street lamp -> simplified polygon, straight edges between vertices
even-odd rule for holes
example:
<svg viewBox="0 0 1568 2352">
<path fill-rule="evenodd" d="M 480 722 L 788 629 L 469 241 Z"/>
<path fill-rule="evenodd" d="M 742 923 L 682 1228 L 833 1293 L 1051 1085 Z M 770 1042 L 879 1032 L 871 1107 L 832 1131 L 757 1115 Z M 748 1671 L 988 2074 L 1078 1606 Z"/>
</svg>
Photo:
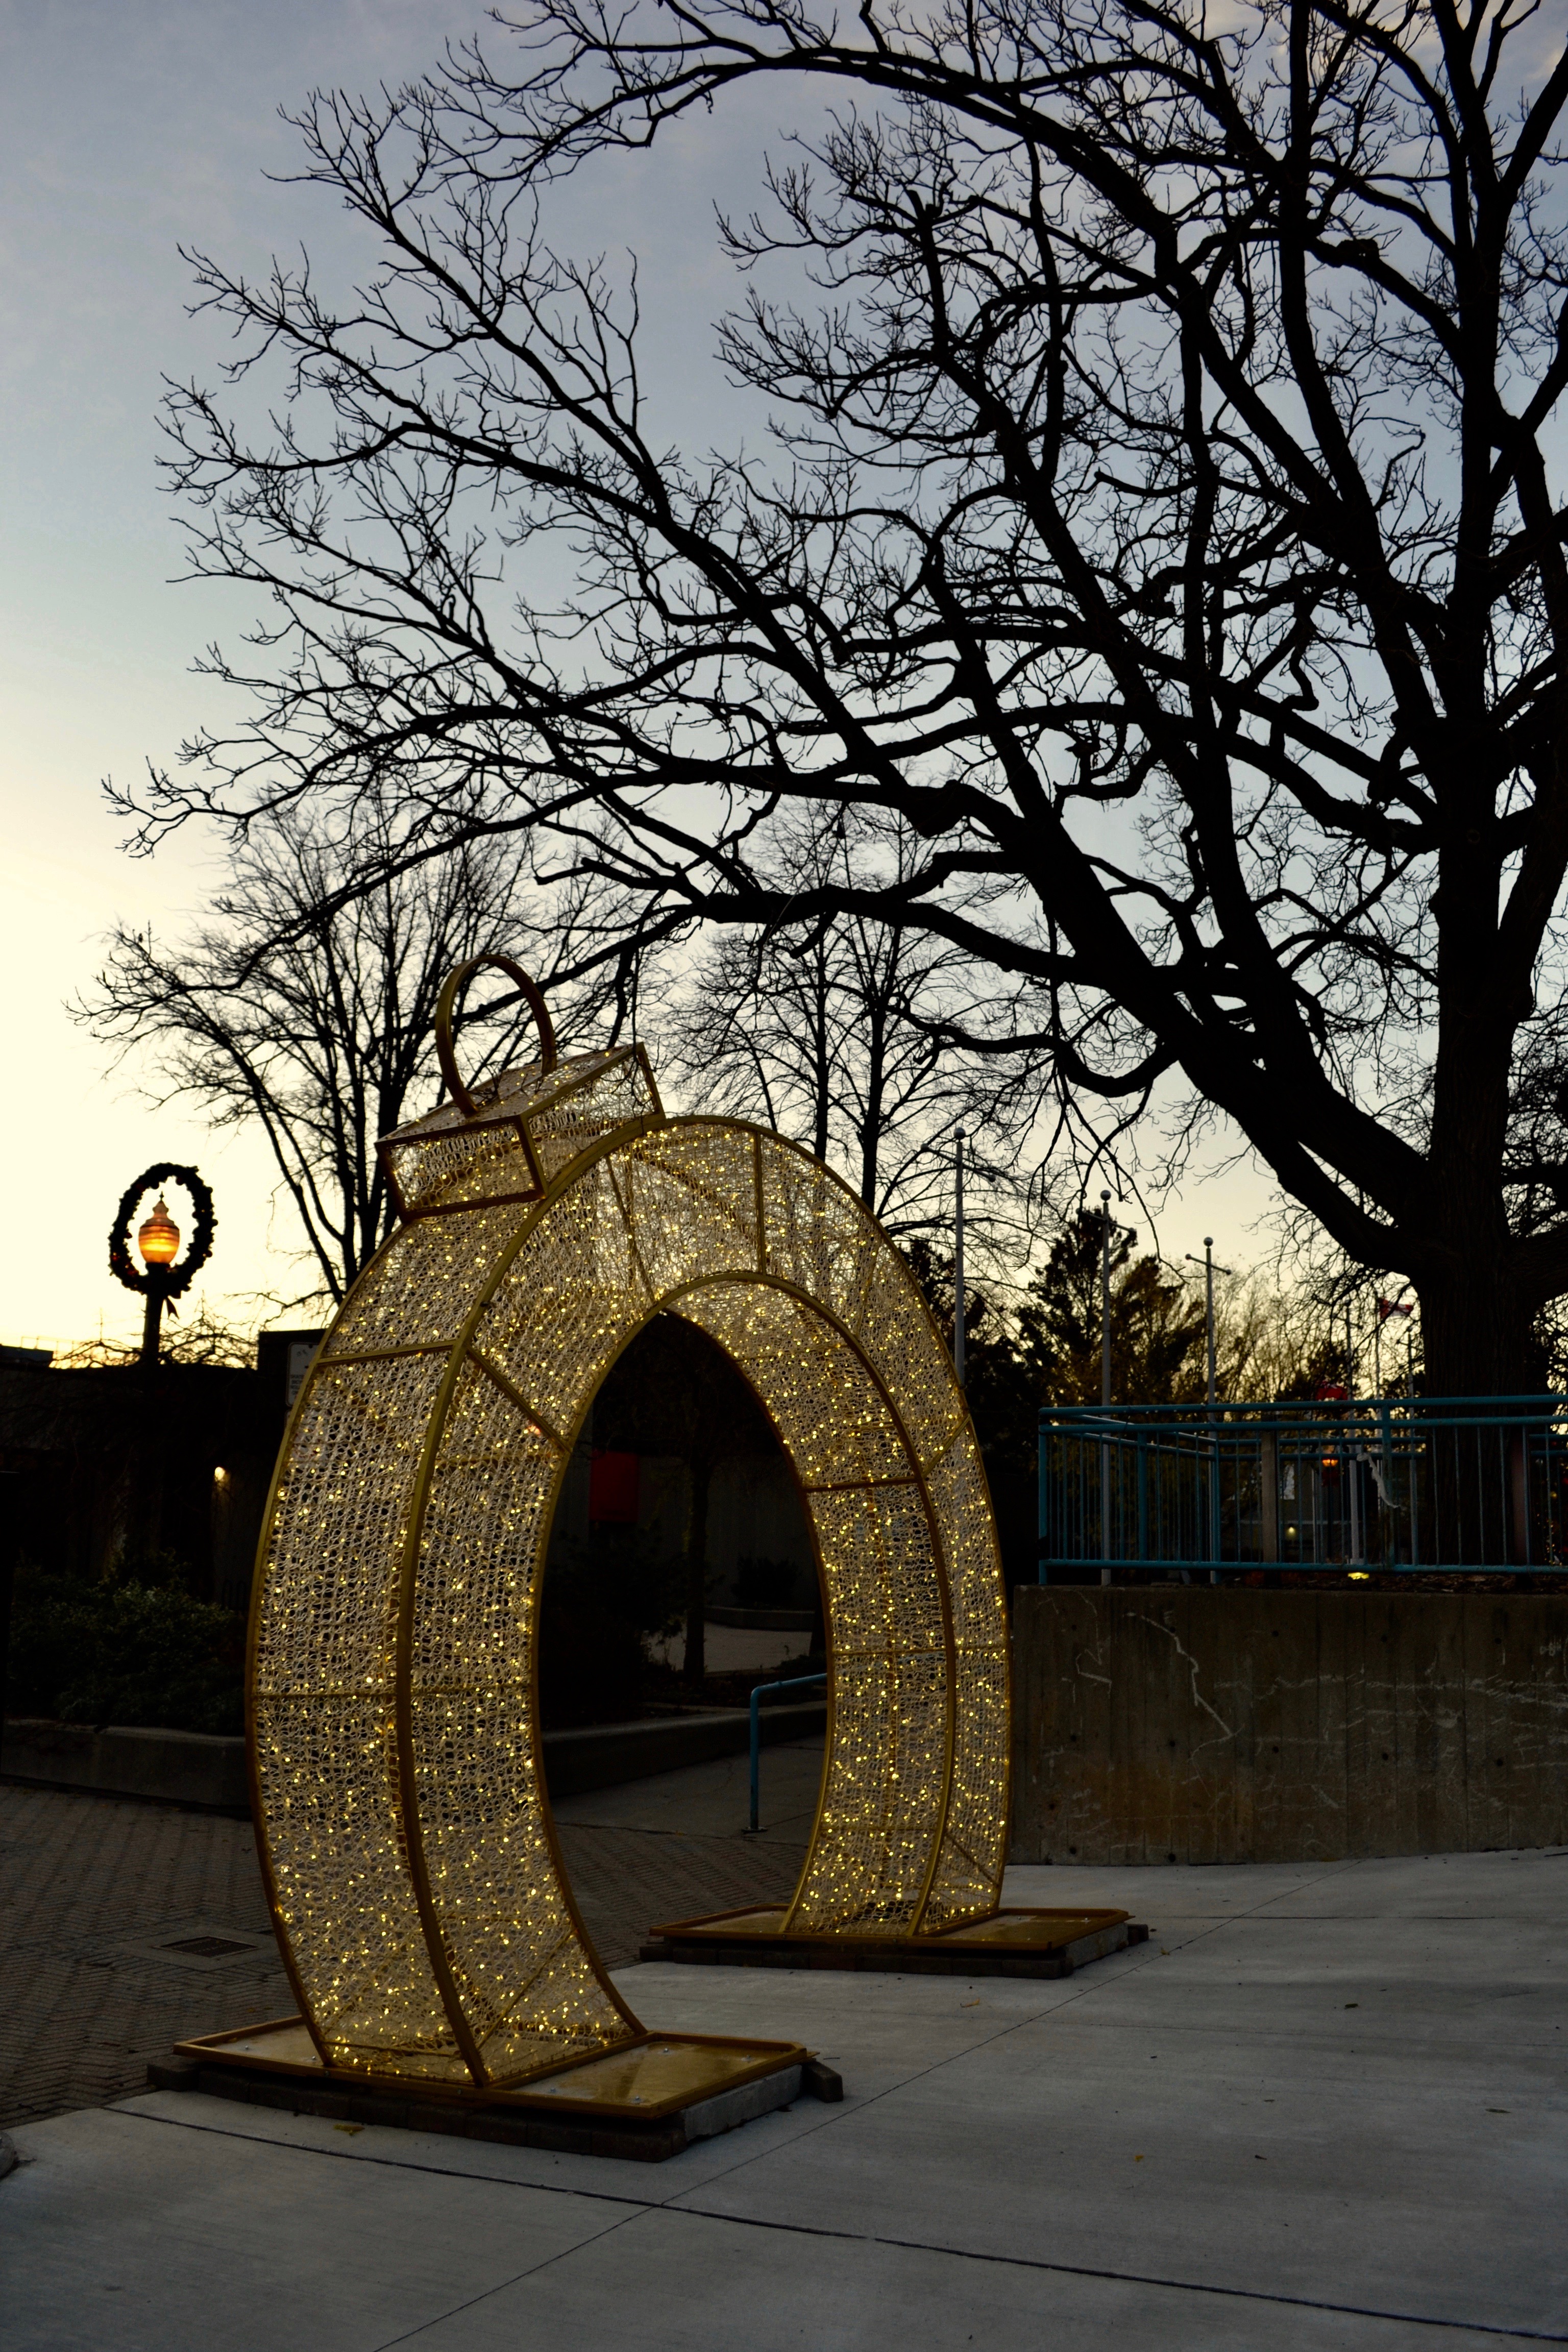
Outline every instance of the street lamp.
<svg viewBox="0 0 1568 2352">
<path fill-rule="evenodd" d="M 137 1245 L 148 1276 L 141 1361 L 145 1365 L 156 1365 L 159 1355 L 162 1316 L 167 1292 L 167 1274 L 178 1251 L 181 1234 L 168 1210 L 164 1197 L 161 1192 L 154 1208 L 137 1232 Z"/>
<path fill-rule="evenodd" d="M 1115 1226 L 1110 1213 L 1110 1192 L 1106 1188 L 1100 1193 L 1101 1254 L 1101 1370 L 1102 1410 L 1108 1410 L 1111 1401 L 1110 1255 L 1113 1235 L 1131 1244 L 1137 1240 L 1135 1228 Z M 1111 1463 L 1109 1435 L 1102 1434 L 1100 1444 L 1100 1482 L 1101 1584 L 1110 1585 L 1112 1580 L 1110 1538 L 1111 1516 Z"/>
<path fill-rule="evenodd" d="M 956 1377 L 961 1389 L 964 1387 L 966 1374 L 964 1307 L 964 1194 L 963 1191 L 965 1129 L 961 1125 L 956 1131 L 955 1149 L 955 1183 L 954 1328 L 953 1354 Z"/>
<path fill-rule="evenodd" d="M 161 1193 L 153 1210 L 139 1229 L 137 1239 L 138 1249 L 147 1265 L 168 1266 L 179 1251 L 180 1230 L 170 1214 L 165 1200 Z"/>
<path fill-rule="evenodd" d="M 954 1298 L 952 1356 L 957 1381 L 962 1389 L 966 1381 L 965 1263 L 966 1213 L 964 1181 L 967 1162 L 968 1171 L 987 1179 L 1005 1181 L 1004 1171 L 976 1160 L 970 1146 L 966 1128 L 957 1128 L 954 1139 L 953 1271 Z M 886 1223 L 882 1229 L 891 1236 L 942 1229 L 945 1219 L 938 1215 Z"/>
<path fill-rule="evenodd" d="M 1110 1215 L 1110 1203 L 1112 1196 L 1109 1190 L 1103 1190 L 1100 1195 L 1101 1250 L 1101 1368 L 1102 1406 L 1108 1407 L 1111 1401 L 1111 1375 L 1110 1255 L 1113 1241 L 1125 1241 L 1130 1246 L 1137 1242 L 1136 1229 L 1116 1225 Z"/>
<path fill-rule="evenodd" d="M 146 1170 L 122 1194 L 110 1236 L 110 1268 L 121 1284 L 144 1295 L 145 1307 L 141 1364 L 155 1369 L 159 1360 L 162 1319 L 164 1309 L 184 1293 L 211 1255 L 215 1221 L 212 1194 L 195 1168 L 167 1162 Z M 182 1239 L 181 1229 L 169 1212 L 164 1188 L 171 1180 L 181 1185 L 191 1198 L 194 1225 L 183 1261 L 175 1267 Z M 136 1231 L 135 1244 L 142 1263 L 138 1269 L 131 1252 L 131 1223 L 139 1202 L 156 1188 L 155 1206 Z"/>
<path fill-rule="evenodd" d="M 1200 1262 L 1193 1253 L 1185 1253 L 1186 1262 L 1204 1265 L 1205 1272 L 1206 1371 L 1206 1396 L 1211 1413 L 1210 1545 L 1212 1560 L 1218 1561 L 1221 1538 L 1220 1470 L 1217 1437 L 1212 1417 L 1216 1397 L 1215 1338 L 1213 1279 L 1215 1270 L 1227 1276 L 1234 1270 L 1215 1264 L 1213 1258 L 1213 1236 L 1204 1237 L 1205 1258 Z M 1219 1567 L 1211 1565 L 1210 1582 L 1216 1585 L 1220 1580 Z"/>
</svg>

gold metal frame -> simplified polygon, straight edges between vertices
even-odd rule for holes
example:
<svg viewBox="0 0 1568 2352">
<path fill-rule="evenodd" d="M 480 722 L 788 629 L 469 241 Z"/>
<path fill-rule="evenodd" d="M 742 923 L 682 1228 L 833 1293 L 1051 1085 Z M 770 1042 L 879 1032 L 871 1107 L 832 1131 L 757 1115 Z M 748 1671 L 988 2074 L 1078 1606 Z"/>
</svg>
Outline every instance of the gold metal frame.
<svg viewBox="0 0 1568 2352">
<path fill-rule="evenodd" d="M 318 1352 L 290 1417 L 268 1514 L 252 1612 L 247 1690 L 254 1806 L 265 1882 L 300 2011 L 323 2063 L 383 2078 L 476 2090 L 527 2082 L 644 2034 L 595 1956 L 569 1890 L 542 1779 L 536 1648 L 539 1591 L 551 1524 L 572 1452 L 608 1366 L 656 1314 L 677 1313 L 709 1333 L 749 1381 L 771 1419 L 804 1498 L 822 1580 L 829 1646 L 827 1751 L 810 1850 L 785 1920 L 786 1932 L 896 1943 L 993 1916 L 998 1905 L 1007 1820 L 1008 1670 L 1003 1581 L 984 1472 L 948 1353 L 901 1257 L 861 1204 L 824 1166 L 770 1131 L 727 1119 L 668 1119 L 640 1048 L 574 1058 L 554 1066 L 547 1022 L 541 1064 L 500 1076 L 468 1111 L 448 1104 L 383 1145 L 405 1220 L 358 1281 Z"/>
</svg>

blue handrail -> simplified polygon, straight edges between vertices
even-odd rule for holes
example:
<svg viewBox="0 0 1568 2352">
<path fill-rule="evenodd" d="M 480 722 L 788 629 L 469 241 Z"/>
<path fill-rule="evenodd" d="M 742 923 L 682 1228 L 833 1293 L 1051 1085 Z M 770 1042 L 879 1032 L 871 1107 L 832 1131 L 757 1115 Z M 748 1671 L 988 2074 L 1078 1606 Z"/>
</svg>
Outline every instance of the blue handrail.
<svg viewBox="0 0 1568 2352">
<path fill-rule="evenodd" d="M 750 1700 L 750 1803 L 749 1833 L 755 1834 L 759 1831 L 760 1802 L 760 1697 L 768 1693 L 825 1684 L 828 1676 L 824 1673 L 759 1685 L 752 1688 Z"/>
<path fill-rule="evenodd" d="M 1224 1580 L 1249 1570 L 1279 1571 L 1549 1573 L 1568 1578 L 1568 1395 L 1450 1399 L 1367 1397 L 1290 1402 L 1046 1407 L 1039 1415 L 1039 1576 L 1121 1569 Z"/>
</svg>

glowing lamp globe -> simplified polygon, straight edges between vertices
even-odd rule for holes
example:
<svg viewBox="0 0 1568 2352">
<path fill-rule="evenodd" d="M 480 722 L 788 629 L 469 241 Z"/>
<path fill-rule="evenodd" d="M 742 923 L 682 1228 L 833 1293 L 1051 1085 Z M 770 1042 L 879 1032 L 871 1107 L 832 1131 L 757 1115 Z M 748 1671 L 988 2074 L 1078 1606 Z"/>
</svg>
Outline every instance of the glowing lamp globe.
<svg viewBox="0 0 1568 2352">
<path fill-rule="evenodd" d="M 176 1255 L 180 1242 L 180 1230 L 171 1216 L 164 1199 L 161 1194 L 153 1210 L 139 1229 L 137 1242 L 139 1251 L 149 1268 L 168 1266 Z"/>
</svg>

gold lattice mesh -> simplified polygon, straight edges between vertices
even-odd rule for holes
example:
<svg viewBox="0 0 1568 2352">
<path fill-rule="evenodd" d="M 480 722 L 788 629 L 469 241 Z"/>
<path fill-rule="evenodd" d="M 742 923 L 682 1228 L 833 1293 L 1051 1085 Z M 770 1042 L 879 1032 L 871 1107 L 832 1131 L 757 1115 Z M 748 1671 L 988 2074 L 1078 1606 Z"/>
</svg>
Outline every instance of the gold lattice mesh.
<svg viewBox="0 0 1568 2352">
<path fill-rule="evenodd" d="M 286 1445 L 258 1584 L 250 1682 L 258 1822 L 280 1937 L 306 2016 L 331 2063 L 459 2083 L 514 2081 L 638 2031 L 594 1957 L 563 1881 L 542 1783 L 537 1711 L 537 1602 L 552 1516 L 571 1448 L 608 1366 L 656 1312 L 678 1313 L 708 1333 L 743 1372 L 769 1413 L 802 1491 L 823 1576 L 830 1652 L 830 1730 L 817 1824 L 788 1923 L 795 1932 L 907 1935 L 989 1915 L 998 1899 L 1006 1822 L 1007 1675 L 1001 1572 L 979 1455 L 946 1352 L 902 1262 L 861 1206 L 823 1167 L 771 1135 L 730 1121 L 664 1119 L 645 1061 L 631 1050 L 504 1076 L 471 1121 L 446 1109 L 387 1142 L 407 1219 L 353 1288 L 302 1391 Z"/>
</svg>

